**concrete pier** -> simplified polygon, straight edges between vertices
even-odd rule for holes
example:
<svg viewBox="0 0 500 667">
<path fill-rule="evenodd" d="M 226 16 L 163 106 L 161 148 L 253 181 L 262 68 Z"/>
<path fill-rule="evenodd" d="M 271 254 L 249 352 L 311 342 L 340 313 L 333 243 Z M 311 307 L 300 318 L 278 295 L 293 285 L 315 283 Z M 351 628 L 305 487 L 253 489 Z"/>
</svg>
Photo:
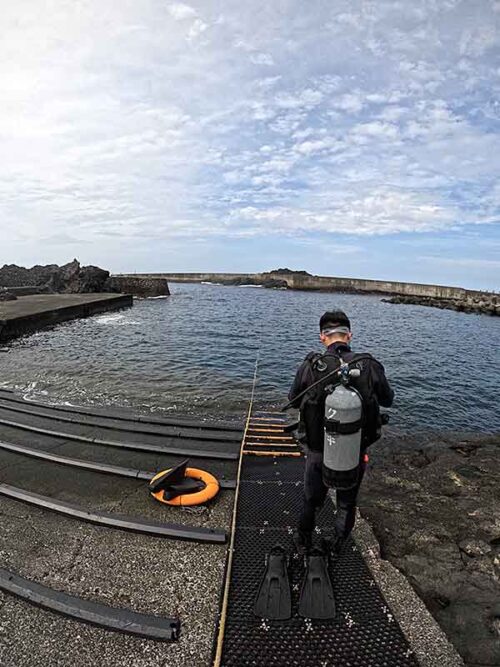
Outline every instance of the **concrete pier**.
<svg viewBox="0 0 500 667">
<path fill-rule="evenodd" d="M 127 294 L 95 293 L 87 294 L 38 294 L 20 297 L 14 301 L 8 301 L 0 303 L 0 343 L 66 321 L 132 306 L 133 302 L 132 296 Z"/>
</svg>

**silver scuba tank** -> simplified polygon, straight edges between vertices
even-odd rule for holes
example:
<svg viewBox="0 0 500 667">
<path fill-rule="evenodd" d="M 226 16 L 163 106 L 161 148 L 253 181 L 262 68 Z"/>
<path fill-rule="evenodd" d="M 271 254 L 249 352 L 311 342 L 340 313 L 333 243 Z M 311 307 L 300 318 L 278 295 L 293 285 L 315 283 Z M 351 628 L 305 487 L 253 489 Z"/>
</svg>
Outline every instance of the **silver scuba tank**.
<svg viewBox="0 0 500 667">
<path fill-rule="evenodd" d="M 357 391 L 344 383 L 337 386 L 326 396 L 325 405 L 324 438 L 323 480 L 326 485 L 338 489 L 351 489 L 358 483 L 361 447 L 362 399 Z"/>
</svg>

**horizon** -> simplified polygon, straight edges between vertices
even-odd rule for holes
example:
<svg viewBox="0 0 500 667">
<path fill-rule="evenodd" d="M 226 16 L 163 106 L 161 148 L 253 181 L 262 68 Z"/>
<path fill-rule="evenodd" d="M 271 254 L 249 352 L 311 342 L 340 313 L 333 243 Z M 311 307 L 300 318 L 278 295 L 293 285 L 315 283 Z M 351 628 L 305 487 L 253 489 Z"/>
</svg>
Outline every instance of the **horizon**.
<svg viewBox="0 0 500 667">
<path fill-rule="evenodd" d="M 306 6 L 296 0 L 276 4 L 253 0 L 246 4 L 214 1 L 118 3 L 90 1 L 81 6 L 56 0 L 49 12 L 32 0 L 6 5 L 0 30 L 0 72 L 4 83 L 0 122 L 0 264 L 65 264 L 73 256 L 116 273 L 197 272 L 259 273 L 271 266 L 298 266 L 314 275 L 446 285 L 488 291 L 500 289 L 500 73 L 500 0 L 427 2 L 316 0 Z"/>
</svg>

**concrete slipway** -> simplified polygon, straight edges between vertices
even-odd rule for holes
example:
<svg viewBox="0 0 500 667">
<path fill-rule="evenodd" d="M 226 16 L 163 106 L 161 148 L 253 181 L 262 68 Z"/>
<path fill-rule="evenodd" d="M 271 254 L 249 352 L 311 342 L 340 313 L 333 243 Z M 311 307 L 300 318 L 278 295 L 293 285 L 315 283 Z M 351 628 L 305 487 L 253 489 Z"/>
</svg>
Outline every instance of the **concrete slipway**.
<svg viewBox="0 0 500 667">
<path fill-rule="evenodd" d="M 140 521 L 168 522 L 228 533 L 226 544 L 170 539 L 116 529 L 82 521 L 0 494 L 0 566 L 27 579 L 80 598 L 115 607 L 181 620 L 182 628 L 179 640 L 168 643 L 110 631 L 58 615 L 0 591 L 0 663 L 1 667 L 71 665 L 76 667 L 132 665 L 136 667 L 201 666 L 213 664 L 215 640 L 223 641 L 218 626 L 231 532 L 235 492 L 231 487 L 236 478 L 243 431 L 243 424 L 192 424 L 180 418 L 168 420 L 131 416 L 128 411 L 56 408 L 29 403 L 9 391 L 0 391 L 0 441 L 8 446 L 0 449 L 0 489 L 7 485 L 96 512 L 133 517 Z M 419 665 L 437 667 L 463 664 L 404 578 L 379 557 L 377 543 L 365 522 L 359 522 L 355 541 Z M 145 476 L 125 477 L 66 464 L 62 459 L 76 459 L 148 472 L 169 468 L 184 458 L 161 451 L 170 448 L 197 452 L 191 464 L 211 471 L 226 483 L 214 503 L 191 512 L 159 504 L 148 495 Z M 247 431 L 246 449 L 256 450 L 261 439 L 254 420 Z M 59 457 L 59 462 L 34 455 Z M 278 457 L 268 457 L 270 467 Z"/>
</svg>

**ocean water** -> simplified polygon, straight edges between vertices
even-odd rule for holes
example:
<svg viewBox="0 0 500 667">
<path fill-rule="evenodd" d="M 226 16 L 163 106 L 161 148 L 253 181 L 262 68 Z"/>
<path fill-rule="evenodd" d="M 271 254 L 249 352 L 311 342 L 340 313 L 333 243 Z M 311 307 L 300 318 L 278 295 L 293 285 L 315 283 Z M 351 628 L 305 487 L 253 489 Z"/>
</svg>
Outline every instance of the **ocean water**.
<svg viewBox="0 0 500 667">
<path fill-rule="evenodd" d="M 464 314 L 418 306 L 386 304 L 378 296 L 314 293 L 209 285 L 171 284 L 172 296 L 162 299 L 136 300 L 132 309 L 71 322 L 12 342 L 0 352 L 0 386 L 17 389 L 33 399 L 69 404 L 127 405 L 134 409 L 219 416 L 242 416 L 247 410 L 256 360 L 259 356 L 256 405 L 273 409 L 283 404 L 296 369 L 309 350 L 322 350 L 318 337 L 318 319 L 325 310 L 342 309 L 350 316 L 354 333 L 353 350 L 372 352 L 383 364 L 396 393 L 390 424 L 401 430 L 496 432 L 500 431 L 500 320 L 487 316 Z"/>
</svg>

